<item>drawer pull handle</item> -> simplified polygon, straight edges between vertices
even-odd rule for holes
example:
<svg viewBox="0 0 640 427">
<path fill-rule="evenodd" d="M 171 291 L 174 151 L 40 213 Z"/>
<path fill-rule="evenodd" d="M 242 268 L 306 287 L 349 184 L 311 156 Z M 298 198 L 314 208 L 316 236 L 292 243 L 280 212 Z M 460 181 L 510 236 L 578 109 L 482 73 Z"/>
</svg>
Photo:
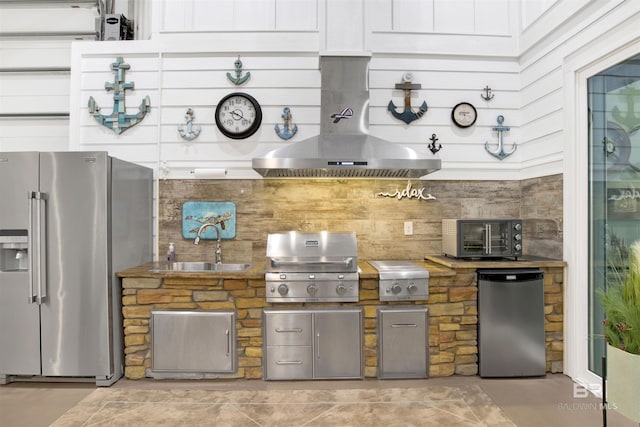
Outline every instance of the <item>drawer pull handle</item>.
<svg viewBox="0 0 640 427">
<path fill-rule="evenodd" d="M 288 329 L 276 328 L 275 331 L 279 333 L 298 333 L 302 332 L 302 329 L 300 328 L 294 328 Z"/>
<path fill-rule="evenodd" d="M 393 324 L 392 323 L 391 328 L 413 328 L 417 327 L 417 324 L 414 324 L 405 323 L 401 324 Z"/>
<path fill-rule="evenodd" d="M 276 365 L 302 365 L 303 363 L 303 361 L 299 360 L 288 361 L 284 360 L 286 361 L 275 361 Z"/>
</svg>

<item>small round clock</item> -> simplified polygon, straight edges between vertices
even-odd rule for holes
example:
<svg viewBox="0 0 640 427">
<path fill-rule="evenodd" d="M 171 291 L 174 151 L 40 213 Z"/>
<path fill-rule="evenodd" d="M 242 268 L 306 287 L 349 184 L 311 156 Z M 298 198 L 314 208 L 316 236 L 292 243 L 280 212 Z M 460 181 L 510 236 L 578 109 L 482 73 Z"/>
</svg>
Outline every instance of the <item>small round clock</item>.
<svg viewBox="0 0 640 427">
<path fill-rule="evenodd" d="M 455 125 L 462 128 L 466 128 L 472 126 L 476 122 L 477 116 L 477 111 L 473 105 L 466 102 L 462 102 L 453 107 L 451 114 L 451 118 Z"/>
<path fill-rule="evenodd" d="M 215 111 L 215 119 L 218 129 L 226 136 L 233 139 L 242 139 L 247 138 L 254 134 L 260 127 L 262 119 L 262 113 L 260 105 L 255 98 L 245 93 L 237 92 L 226 95 L 220 100 Z"/>
</svg>

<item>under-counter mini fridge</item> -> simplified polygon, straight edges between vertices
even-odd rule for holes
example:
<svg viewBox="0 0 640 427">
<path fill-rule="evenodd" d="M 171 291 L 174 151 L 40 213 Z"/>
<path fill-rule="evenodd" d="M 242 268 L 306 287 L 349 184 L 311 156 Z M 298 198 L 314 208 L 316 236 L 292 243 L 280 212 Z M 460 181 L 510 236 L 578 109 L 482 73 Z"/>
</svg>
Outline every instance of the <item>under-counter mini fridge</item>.
<svg viewBox="0 0 640 427">
<path fill-rule="evenodd" d="M 478 292 L 478 316 L 479 376 L 484 377 L 511 377 L 544 376 L 546 372 L 546 354 L 544 300 L 544 274 L 540 269 L 481 269 L 477 270 Z"/>
<path fill-rule="evenodd" d="M 0 384 L 12 381 L 74 378 L 109 386 L 123 375 L 123 340 L 120 286 L 115 272 L 153 260 L 153 173 L 151 169 L 111 157 L 105 152 L 0 152 L 0 300 Z"/>
</svg>

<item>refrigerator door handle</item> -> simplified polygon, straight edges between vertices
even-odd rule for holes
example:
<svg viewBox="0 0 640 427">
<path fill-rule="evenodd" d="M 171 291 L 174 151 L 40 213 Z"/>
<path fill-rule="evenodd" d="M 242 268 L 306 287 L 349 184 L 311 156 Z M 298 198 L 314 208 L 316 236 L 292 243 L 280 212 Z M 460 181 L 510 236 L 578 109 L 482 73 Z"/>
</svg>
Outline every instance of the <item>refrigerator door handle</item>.
<svg viewBox="0 0 640 427">
<path fill-rule="evenodd" d="M 35 280 L 34 276 L 36 267 L 34 252 L 33 247 L 34 236 L 33 232 L 34 204 L 34 192 L 28 192 L 28 234 L 27 251 L 29 259 L 29 263 L 28 280 L 29 288 L 28 303 L 31 304 L 36 302 L 36 296 L 34 288 L 34 284 Z"/>
<path fill-rule="evenodd" d="M 35 302 L 40 305 L 45 302 L 47 298 L 46 267 L 46 194 L 39 192 L 31 192 L 29 196 L 30 200 L 30 209 L 29 213 L 30 219 L 29 242 L 31 264 L 29 277 L 31 294 L 30 298 L 31 302 Z M 34 296 L 34 287 L 37 287 L 37 292 Z M 35 215 L 35 223 L 34 222 L 34 213 Z M 35 245 L 35 250 L 32 249 Z"/>
</svg>

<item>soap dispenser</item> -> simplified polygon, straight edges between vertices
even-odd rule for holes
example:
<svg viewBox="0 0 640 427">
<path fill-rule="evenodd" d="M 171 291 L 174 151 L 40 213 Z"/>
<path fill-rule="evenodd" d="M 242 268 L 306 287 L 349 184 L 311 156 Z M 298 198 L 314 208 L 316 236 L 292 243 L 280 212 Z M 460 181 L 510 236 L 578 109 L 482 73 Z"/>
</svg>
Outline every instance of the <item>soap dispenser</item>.
<svg viewBox="0 0 640 427">
<path fill-rule="evenodd" d="M 170 241 L 169 246 L 167 253 L 167 262 L 170 264 L 174 262 L 176 262 L 176 258 L 175 247 L 173 242 L 171 242 Z"/>
</svg>

